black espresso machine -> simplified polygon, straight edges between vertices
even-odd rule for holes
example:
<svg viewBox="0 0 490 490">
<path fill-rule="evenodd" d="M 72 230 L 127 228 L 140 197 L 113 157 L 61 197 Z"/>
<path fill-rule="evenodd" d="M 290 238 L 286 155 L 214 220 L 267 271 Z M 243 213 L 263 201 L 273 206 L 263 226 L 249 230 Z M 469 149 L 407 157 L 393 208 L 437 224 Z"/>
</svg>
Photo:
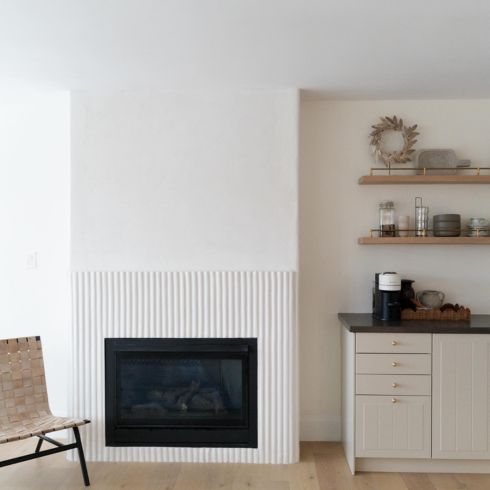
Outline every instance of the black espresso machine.
<svg viewBox="0 0 490 490">
<path fill-rule="evenodd" d="M 373 317 L 378 320 L 385 321 L 399 321 L 401 318 L 401 276 L 395 272 L 375 273 L 375 285 L 373 291 Z"/>
</svg>

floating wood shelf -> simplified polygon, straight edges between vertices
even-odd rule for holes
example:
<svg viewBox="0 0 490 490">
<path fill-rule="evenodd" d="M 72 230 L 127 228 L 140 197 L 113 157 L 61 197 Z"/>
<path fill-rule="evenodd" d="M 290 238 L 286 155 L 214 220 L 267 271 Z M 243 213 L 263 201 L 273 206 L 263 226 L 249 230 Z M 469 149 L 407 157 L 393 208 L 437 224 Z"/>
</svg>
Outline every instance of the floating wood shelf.
<svg viewBox="0 0 490 490">
<path fill-rule="evenodd" d="M 407 184 L 490 184 L 490 175 L 367 175 L 359 178 L 359 185 L 384 185 Z"/>
<path fill-rule="evenodd" d="M 357 240 L 360 245 L 490 245 L 490 237 L 362 237 Z"/>
</svg>

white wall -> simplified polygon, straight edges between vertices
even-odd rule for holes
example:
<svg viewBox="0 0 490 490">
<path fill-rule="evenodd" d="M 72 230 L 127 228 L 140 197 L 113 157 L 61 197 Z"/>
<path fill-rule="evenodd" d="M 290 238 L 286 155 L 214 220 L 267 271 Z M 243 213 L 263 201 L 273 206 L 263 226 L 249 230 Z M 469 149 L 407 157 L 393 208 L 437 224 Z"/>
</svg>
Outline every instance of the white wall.
<svg viewBox="0 0 490 490">
<path fill-rule="evenodd" d="M 240 449 L 223 452 L 219 449 L 206 449 L 199 452 L 156 450 L 151 452 L 150 459 L 160 461 L 213 461 L 296 462 L 298 449 L 296 393 L 297 375 L 296 315 L 298 120 L 299 103 L 297 90 L 241 91 L 192 91 L 165 93 L 74 93 L 72 97 L 72 227 L 71 266 L 74 271 L 96 271 L 92 274 L 75 274 L 73 353 L 86 351 L 85 345 L 91 346 L 89 366 L 76 365 L 74 371 L 88 376 L 88 386 L 92 387 L 91 410 L 74 391 L 73 407 L 76 414 L 91 417 L 94 422 L 85 434 L 93 450 L 95 440 L 100 450 L 88 451 L 88 458 L 143 461 L 142 451 L 107 452 L 104 448 L 104 413 L 96 410 L 101 383 L 91 383 L 103 360 L 103 335 L 140 335 L 209 336 L 257 336 L 259 363 L 259 441 L 257 449 L 246 451 Z M 164 287 L 173 299 L 165 303 L 162 294 L 153 294 L 154 312 L 163 308 L 165 320 L 151 315 L 131 316 L 112 321 L 101 312 L 118 310 L 104 303 L 104 298 L 114 298 L 111 287 L 126 283 L 127 275 L 117 271 L 138 271 L 136 278 L 155 276 L 138 272 L 169 271 L 187 271 L 184 276 L 167 274 L 160 277 L 190 278 L 188 288 L 183 281 Z M 123 298 L 124 308 L 147 303 L 144 288 L 136 283 Z M 267 277 L 253 290 L 243 278 Z M 223 311 L 223 330 L 219 321 L 208 312 Z M 97 277 L 114 278 L 107 282 L 84 280 Z M 287 287 L 281 289 L 282 277 L 290 277 Z M 280 404 L 289 408 L 275 416 Z M 179 315 L 172 315 L 177 300 Z M 253 309 L 245 303 L 254 297 Z M 116 271 L 116 274 L 99 274 L 100 271 Z M 223 296 L 234 299 L 223 304 Z M 277 368 L 287 362 L 287 369 Z M 196 301 L 189 300 L 197 292 Z"/>
<path fill-rule="evenodd" d="M 21 94 L 3 93 L 0 97 L 0 221 L 1 225 L 0 254 L 0 338 L 41 335 L 43 343 L 48 390 L 52 410 L 59 415 L 66 414 L 67 386 L 67 340 L 70 322 L 69 244 L 70 169 L 69 116 L 70 101 L 68 93 Z M 27 255 L 37 252 L 38 268 L 27 269 Z"/>
<path fill-rule="evenodd" d="M 167 93 L 73 93 L 72 101 L 72 269 L 80 270 L 295 270 L 297 261 L 297 149 L 298 95 L 296 90 L 277 91 L 191 91 Z"/>
<path fill-rule="evenodd" d="M 378 201 L 393 198 L 398 212 L 413 215 L 414 198 L 421 195 L 433 214 L 445 212 L 490 218 L 490 188 L 486 186 L 358 186 L 357 179 L 375 165 L 368 147 L 370 127 L 380 116 L 397 114 L 411 124 L 418 123 L 421 131 L 417 148 L 454 148 L 461 158 L 471 158 L 474 164 L 485 166 L 490 165 L 490 100 L 425 101 L 302 101 L 300 122 L 300 268 L 301 410 L 303 439 L 338 439 L 340 431 L 340 326 L 336 317 L 338 312 L 366 312 L 370 310 L 371 290 L 374 272 L 386 270 L 398 271 L 405 277 L 415 279 L 415 289 L 438 289 L 446 292 L 448 301 L 467 305 L 476 313 L 488 313 L 490 293 L 490 250 L 486 247 L 458 246 L 386 246 L 370 247 L 357 245 L 357 238 L 368 233 L 369 228 L 376 225 Z"/>
</svg>

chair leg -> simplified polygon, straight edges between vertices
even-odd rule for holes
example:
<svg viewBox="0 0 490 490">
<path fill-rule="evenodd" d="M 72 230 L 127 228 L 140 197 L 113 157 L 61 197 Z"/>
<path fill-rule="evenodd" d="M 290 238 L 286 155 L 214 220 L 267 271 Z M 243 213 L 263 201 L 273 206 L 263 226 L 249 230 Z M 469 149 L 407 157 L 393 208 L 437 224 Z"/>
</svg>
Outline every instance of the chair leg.
<svg viewBox="0 0 490 490">
<path fill-rule="evenodd" d="M 39 451 L 40 451 L 43 440 L 42 438 L 39 438 L 35 451 L 35 453 L 39 453 Z"/>
<path fill-rule="evenodd" d="M 78 427 L 73 427 L 73 430 L 77 446 L 80 461 L 81 469 L 85 486 L 90 486 L 90 483 L 87 469 L 82 445 L 79 431 Z"/>
</svg>

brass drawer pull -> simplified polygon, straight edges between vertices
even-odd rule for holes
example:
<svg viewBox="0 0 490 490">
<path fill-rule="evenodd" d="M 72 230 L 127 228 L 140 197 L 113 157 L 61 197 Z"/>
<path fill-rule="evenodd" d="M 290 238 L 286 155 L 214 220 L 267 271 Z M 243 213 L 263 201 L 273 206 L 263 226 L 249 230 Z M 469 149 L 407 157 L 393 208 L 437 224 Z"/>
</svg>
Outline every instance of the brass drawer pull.
<svg viewBox="0 0 490 490">
<path fill-rule="evenodd" d="M 394 346 L 398 345 L 398 343 L 395 339 L 394 341 L 393 339 L 392 344 Z"/>
<path fill-rule="evenodd" d="M 396 398 L 392 398 L 391 402 L 394 404 L 397 403 L 397 399 Z"/>
<path fill-rule="evenodd" d="M 399 362 L 396 361 L 392 362 L 392 366 L 395 367 L 399 366 L 398 365 L 398 363 Z"/>
<path fill-rule="evenodd" d="M 392 387 L 395 388 L 399 387 L 398 386 L 398 384 L 396 383 L 392 383 Z"/>
</svg>

